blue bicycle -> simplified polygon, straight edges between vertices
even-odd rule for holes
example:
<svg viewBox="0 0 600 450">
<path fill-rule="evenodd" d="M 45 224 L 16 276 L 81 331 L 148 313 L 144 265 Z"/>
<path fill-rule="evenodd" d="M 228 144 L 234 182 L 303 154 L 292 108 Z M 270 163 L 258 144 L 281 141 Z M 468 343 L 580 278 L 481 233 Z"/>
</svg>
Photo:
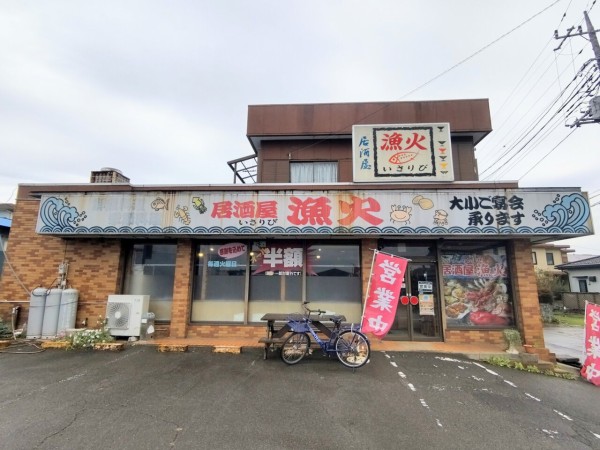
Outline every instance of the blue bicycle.
<svg viewBox="0 0 600 450">
<path fill-rule="evenodd" d="M 318 343 L 324 354 L 330 356 L 335 353 L 342 364 L 347 367 L 355 369 L 360 367 L 368 362 L 370 355 L 370 344 L 368 338 L 360 331 L 359 327 L 354 324 L 342 327 L 342 316 L 331 316 L 334 326 L 328 340 L 321 340 L 311 323 L 310 315 L 315 314 L 319 316 L 326 312 L 319 309 L 313 311 L 305 305 L 310 302 L 304 302 L 303 306 L 307 313 L 296 317 L 292 316 L 288 319 L 288 325 L 292 333 L 284 342 L 281 348 L 281 358 L 286 364 L 293 365 L 301 361 L 311 348 L 311 342 L 310 335 Z"/>
</svg>

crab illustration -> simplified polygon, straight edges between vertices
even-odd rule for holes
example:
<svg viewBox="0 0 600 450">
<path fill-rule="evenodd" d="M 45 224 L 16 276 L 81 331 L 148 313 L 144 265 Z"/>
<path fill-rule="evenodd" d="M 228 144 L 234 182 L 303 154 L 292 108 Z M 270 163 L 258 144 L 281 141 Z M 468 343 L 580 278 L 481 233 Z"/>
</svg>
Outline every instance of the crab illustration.
<svg viewBox="0 0 600 450">
<path fill-rule="evenodd" d="M 410 224 L 410 219 L 412 215 L 412 207 L 404 205 L 392 205 L 390 215 L 391 221 L 395 223 L 403 223 Z"/>
<path fill-rule="evenodd" d="M 188 212 L 188 208 L 185 206 L 181 207 L 178 205 L 175 210 L 174 213 L 174 217 L 178 219 L 183 223 L 188 226 L 191 222 L 190 214 Z"/>
</svg>

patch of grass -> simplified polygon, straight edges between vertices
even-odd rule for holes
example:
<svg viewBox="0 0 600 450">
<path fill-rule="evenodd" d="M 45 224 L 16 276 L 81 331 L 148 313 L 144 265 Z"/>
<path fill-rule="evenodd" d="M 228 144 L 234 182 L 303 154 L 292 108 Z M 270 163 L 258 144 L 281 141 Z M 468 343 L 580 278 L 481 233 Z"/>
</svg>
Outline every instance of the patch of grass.
<svg viewBox="0 0 600 450">
<path fill-rule="evenodd" d="M 533 365 L 525 365 L 519 361 L 512 361 L 508 358 L 504 357 L 493 356 L 486 359 L 485 361 L 489 364 L 501 367 L 506 367 L 528 372 L 531 373 L 543 374 L 543 375 L 556 377 L 571 380 L 575 380 L 576 378 L 573 374 L 569 373 L 557 373 L 551 370 L 541 371 L 537 366 Z"/>
<path fill-rule="evenodd" d="M 585 319 L 585 314 L 582 312 L 578 313 L 572 312 L 562 312 L 554 312 L 554 322 L 564 326 L 584 327 Z"/>
</svg>

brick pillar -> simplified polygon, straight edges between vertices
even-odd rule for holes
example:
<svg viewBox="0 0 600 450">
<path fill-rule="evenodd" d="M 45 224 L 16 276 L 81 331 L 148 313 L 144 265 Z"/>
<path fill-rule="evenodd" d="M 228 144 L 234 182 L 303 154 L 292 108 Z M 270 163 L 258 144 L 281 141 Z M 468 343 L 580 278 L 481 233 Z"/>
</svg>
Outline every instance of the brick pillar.
<svg viewBox="0 0 600 450">
<path fill-rule="evenodd" d="M 193 257 L 193 245 L 190 239 L 184 239 L 178 241 L 177 247 L 176 262 L 171 319 L 170 333 L 170 337 L 179 338 L 186 338 L 187 326 L 189 321 L 191 300 L 191 284 Z"/>
<path fill-rule="evenodd" d="M 512 278 L 515 284 L 514 288 L 517 294 L 518 300 L 515 304 L 519 329 L 521 333 L 524 343 L 532 344 L 539 349 L 545 349 L 543 330 L 543 325 L 541 317 L 535 273 L 531 254 L 532 254 L 531 242 L 524 240 L 515 240 L 513 243 L 513 271 Z"/>
</svg>

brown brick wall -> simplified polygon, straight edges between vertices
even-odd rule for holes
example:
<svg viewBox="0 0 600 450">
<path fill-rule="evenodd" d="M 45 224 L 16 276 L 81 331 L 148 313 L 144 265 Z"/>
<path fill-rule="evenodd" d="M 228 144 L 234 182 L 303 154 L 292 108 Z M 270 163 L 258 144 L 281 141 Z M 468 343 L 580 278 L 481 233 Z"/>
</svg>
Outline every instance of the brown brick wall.
<svg viewBox="0 0 600 450">
<path fill-rule="evenodd" d="M 514 256 L 511 268 L 516 276 L 514 278 L 514 288 L 518 299 L 516 304 L 517 310 L 517 320 L 518 328 L 521 333 L 524 343 L 531 344 L 539 348 L 545 348 L 543 329 L 543 323 L 541 318 L 536 279 L 531 254 L 532 250 L 530 241 L 524 240 L 515 240 L 513 243 L 513 252 Z"/>
<path fill-rule="evenodd" d="M 189 321 L 190 313 L 191 291 L 192 268 L 193 260 L 193 244 L 191 240 L 187 239 L 178 241 L 176 259 L 176 264 L 173 294 L 172 315 L 170 330 L 170 337 L 181 338 L 186 337 L 186 328 Z"/>
<path fill-rule="evenodd" d="M 10 313 L 15 303 L 7 303 L 2 300 L 20 301 L 21 309 L 18 328 L 27 323 L 28 302 L 29 296 L 21 283 L 30 291 L 37 287 L 55 287 L 58 280 L 58 266 L 64 259 L 69 265 L 67 281 L 70 287 L 79 290 L 79 300 L 77 318 L 78 325 L 87 317 L 89 326 L 95 326 L 98 316 L 105 314 L 107 295 L 120 292 L 122 267 L 121 256 L 121 245 L 118 239 L 61 238 L 36 234 L 35 229 L 40 201 L 35 200 L 19 199 L 15 208 L 7 251 L 14 273 L 6 264 L 0 283 L 0 316 L 3 320 L 10 321 Z"/>
<path fill-rule="evenodd" d="M 494 330 L 450 330 L 446 329 L 445 334 L 445 342 L 455 344 L 503 344 L 504 340 L 502 331 Z"/>
<path fill-rule="evenodd" d="M 189 325 L 187 332 L 187 337 L 198 337 L 202 338 L 217 337 L 230 337 L 253 338 L 257 339 L 266 335 L 266 326 L 262 325 Z"/>
<path fill-rule="evenodd" d="M 6 265 L 0 284 L 0 317 L 8 323 L 12 307 L 17 304 L 22 305 L 18 328 L 27 322 L 28 294 L 20 284 L 21 281 L 29 291 L 39 286 L 52 287 L 58 278 L 57 267 L 64 260 L 69 263 L 68 284 L 80 292 L 77 320 L 78 325 L 86 318 L 89 326 L 95 326 L 98 316 L 104 316 L 108 294 L 121 293 L 122 277 L 124 264 L 123 247 L 120 239 L 59 238 L 34 233 L 40 201 L 19 198 L 15 209 L 7 253 L 16 274 Z M 264 334 L 263 326 L 225 325 L 189 325 L 194 243 L 191 239 L 178 240 L 171 325 L 159 324 L 161 334 L 180 338 L 187 337 L 230 336 L 259 337 Z M 536 283 L 531 256 L 531 246 L 528 240 L 518 240 L 513 242 L 510 263 L 514 281 L 515 301 L 517 324 L 525 342 L 544 349 L 543 326 L 540 317 Z M 486 343 L 499 344 L 503 342 L 502 331 L 462 330 L 445 330 L 445 341 L 451 343 Z M 377 239 L 361 239 L 362 293 L 363 302 L 368 285 L 373 253 L 377 246 Z M 17 301 L 21 303 L 10 303 L 2 300 Z"/>
</svg>

